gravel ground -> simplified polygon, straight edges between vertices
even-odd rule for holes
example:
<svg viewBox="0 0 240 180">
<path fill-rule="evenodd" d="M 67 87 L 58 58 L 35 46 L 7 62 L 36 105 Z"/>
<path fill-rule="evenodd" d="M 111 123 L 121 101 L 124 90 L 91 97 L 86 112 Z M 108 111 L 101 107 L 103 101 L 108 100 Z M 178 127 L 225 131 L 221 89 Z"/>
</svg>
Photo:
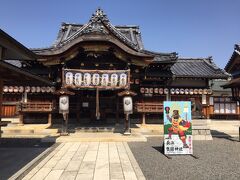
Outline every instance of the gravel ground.
<svg viewBox="0 0 240 180">
<path fill-rule="evenodd" d="M 132 142 L 128 143 L 130 148 L 134 155 L 146 178 L 146 179 L 151 180 L 169 179 L 172 180 L 178 179 L 179 180 L 183 179 L 196 180 L 227 180 L 240 179 L 240 142 L 232 140 L 220 138 L 214 138 L 213 141 L 193 141 L 193 149 L 194 155 L 199 157 L 199 159 L 196 159 L 189 155 L 185 155 L 171 156 L 173 159 L 169 159 L 162 154 L 162 148 L 161 148 L 163 140 L 161 137 L 153 137 L 149 138 L 147 142 Z"/>
</svg>

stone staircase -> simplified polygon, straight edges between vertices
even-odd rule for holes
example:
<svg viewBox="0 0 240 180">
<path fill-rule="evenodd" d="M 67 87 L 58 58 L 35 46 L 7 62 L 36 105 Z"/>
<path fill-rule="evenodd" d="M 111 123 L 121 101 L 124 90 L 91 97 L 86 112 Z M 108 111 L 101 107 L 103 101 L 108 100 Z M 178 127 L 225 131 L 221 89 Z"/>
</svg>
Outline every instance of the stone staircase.
<svg viewBox="0 0 240 180">
<path fill-rule="evenodd" d="M 29 124 L 24 125 L 12 124 L 8 124 L 8 126 L 4 127 L 3 126 L 1 130 L 2 132 L 2 137 L 37 137 L 39 138 L 47 136 L 58 136 L 58 132 L 59 130 L 55 128 L 51 128 L 49 124 L 43 124 L 27 125 Z"/>
<path fill-rule="evenodd" d="M 212 140 L 212 138 L 211 131 L 209 126 L 210 120 L 206 119 L 196 119 L 192 120 L 192 128 L 193 140 Z"/>
</svg>

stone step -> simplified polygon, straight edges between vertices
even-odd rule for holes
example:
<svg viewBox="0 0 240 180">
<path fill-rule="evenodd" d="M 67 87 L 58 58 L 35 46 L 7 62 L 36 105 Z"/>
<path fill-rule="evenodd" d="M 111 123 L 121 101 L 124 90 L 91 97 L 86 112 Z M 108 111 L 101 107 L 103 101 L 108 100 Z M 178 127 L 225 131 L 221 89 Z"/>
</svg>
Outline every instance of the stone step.
<svg viewBox="0 0 240 180">
<path fill-rule="evenodd" d="M 76 127 L 78 128 L 70 129 L 69 128 L 69 132 L 114 132 L 116 130 L 115 127 Z"/>
<path fill-rule="evenodd" d="M 59 133 L 57 132 L 60 130 L 56 129 L 30 129 L 22 128 L 22 129 L 18 127 L 19 128 L 2 128 L 2 134 L 5 135 L 35 135 L 33 134 L 38 135 L 47 135 Z"/>
</svg>

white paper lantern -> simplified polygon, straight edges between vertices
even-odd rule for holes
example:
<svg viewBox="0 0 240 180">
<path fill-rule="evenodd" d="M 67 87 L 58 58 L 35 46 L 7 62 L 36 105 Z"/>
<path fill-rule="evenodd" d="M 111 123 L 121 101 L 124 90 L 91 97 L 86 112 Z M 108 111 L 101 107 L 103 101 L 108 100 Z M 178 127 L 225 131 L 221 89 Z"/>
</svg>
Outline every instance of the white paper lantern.
<svg viewBox="0 0 240 180">
<path fill-rule="evenodd" d="M 18 86 L 14 86 L 13 91 L 15 93 L 17 93 L 19 89 Z"/>
<path fill-rule="evenodd" d="M 124 97 L 123 99 L 124 113 L 127 114 L 132 114 L 133 110 L 133 105 L 132 98 L 130 97 Z"/>
<path fill-rule="evenodd" d="M 169 94 L 169 89 L 168 88 L 164 88 L 164 94 Z"/>
<path fill-rule="evenodd" d="M 38 85 L 36 88 L 36 92 L 38 93 L 41 92 L 41 89 Z"/>
<path fill-rule="evenodd" d="M 186 95 L 189 94 L 189 89 L 185 89 L 184 92 Z"/>
<path fill-rule="evenodd" d="M 84 73 L 84 78 L 83 78 L 84 80 L 84 84 L 85 86 L 89 86 L 91 83 L 91 74 L 89 73 Z"/>
<path fill-rule="evenodd" d="M 67 85 L 72 85 L 73 83 L 73 74 L 71 72 L 67 72 L 65 76 L 65 81 Z"/>
<path fill-rule="evenodd" d="M 111 77 L 111 86 L 117 86 L 118 80 L 118 75 L 116 74 L 112 74 Z"/>
<path fill-rule="evenodd" d="M 31 92 L 34 93 L 36 92 L 36 87 L 32 86 L 34 87 L 31 87 Z"/>
<path fill-rule="evenodd" d="M 49 93 L 51 92 L 51 87 L 47 86 L 49 87 L 46 87 L 46 92 Z"/>
<path fill-rule="evenodd" d="M 149 93 L 152 94 L 153 92 L 153 88 L 149 88 Z"/>
<path fill-rule="evenodd" d="M 158 94 L 159 90 L 158 92 L 158 88 L 154 88 L 154 93 L 157 94 Z"/>
<path fill-rule="evenodd" d="M 164 92 L 163 88 L 159 88 L 159 94 L 163 94 Z"/>
<path fill-rule="evenodd" d="M 92 84 L 96 86 L 99 85 L 100 81 L 100 75 L 96 73 L 92 75 Z"/>
<path fill-rule="evenodd" d="M 13 86 L 9 86 L 8 92 L 9 91 L 11 94 L 13 91 Z"/>
<path fill-rule="evenodd" d="M 67 96 L 60 96 L 59 101 L 59 109 L 60 113 L 64 112 L 68 112 L 69 110 L 69 97 Z"/>
<path fill-rule="evenodd" d="M 28 92 L 26 93 L 30 92 L 31 89 L 30 86 L 26 86 L 25 88 L 25 92 Z"/>
<path fill-rule="evenodd" d="M 207 92 L 208 94 L 212 94 L 212 89 L 208 89 Z"/>
<path fill-rule="evenodd" d="M 8 86 L 4 86 L 3 88 L 3 92 L 6 92 L 4 93 L 8 92 L 9 89 Z"/>
<path fill-rule="evenodd" d="M 175 94 L 175 89 L 173 88 L 171 88 L 170 92 L 171 94 Z"/>
<path fill-rule="evenodd" d="M 190 89 L 189 92 L 190 95 L 193 95 L 194 91 L 193 89 Z"/>
<path fill-rule="evenodd" d="M 208 94 L 208 90 L 206 89 L 204 89 L 203 92 L 203 94 L 206 94 L 204 95 Z"/>
<path fill-rule="evenodd" d="M 82 74 L 80 73 L 76 73 L 74 77 L 74 84 L 77 86 L 81 86 L 82 82 Z"/>
<path fill-rule="evenodd" d="M 120 74 L 120 80 L 119 85 L 122 86 L 126 86 L 127 82 L 127 75 L 125 73 L 121 73 L 123 74 Z"/>
<path fill-rule="evenodd" d="M 180 92 L 181 91 L 177 88 L 175 91 L 176 94 L 179 94 Z"/>
<path fill-rule="evenodd" d="M 42 93 L 46 92 L 46 87 L 41 87 L 41 91 Z"/>
<path fill-rule="evenodd" d="M 194 89 L 194 94 L 198 94 L 198 89 Z"/>
<path fill-rule="evenodd" d="M 109 75 L 107 74 L 102 74 L 102 78 L 101 83 L 102 86 L 108 86 L 109 80 Z"/>
<path fill-rule="evenodd" d="M 145 88 L 145 94 L 148 94 L 149 92 L 149 88 Z"/>
<path fill-rule="evenodd" d="M 51 91 L 52 93 L 55 92 L 55 87 L 51 87 Z"/>
<path fill-rule="evenodd" d="M 181 95 L 184 94 L 184 89 L 182 88 L 181 87 L 180 92 Z"/>
<path fill-rule="evenodd" d="M 143 88 L 140 88 L 140 92 L 143 94 L 145 92 L 145 88 L 141 87 Z"/>
<path fill-rule="evenodd" d="M 19 92 L 22 93 L 24 91 L 24 87 L 22 86 L 19 87 Z"/>
</svg>

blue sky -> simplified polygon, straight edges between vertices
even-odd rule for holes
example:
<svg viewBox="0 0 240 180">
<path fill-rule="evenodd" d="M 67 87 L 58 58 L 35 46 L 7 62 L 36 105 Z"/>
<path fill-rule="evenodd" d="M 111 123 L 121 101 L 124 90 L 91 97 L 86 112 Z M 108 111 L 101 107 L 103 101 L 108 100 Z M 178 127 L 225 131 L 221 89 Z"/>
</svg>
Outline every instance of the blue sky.
<svg viewBox="0 0 240 180">
<path fill-rule="evenodd" d="M 29 48 L 33 48 L 50 46 L 56 38 L 60 26 L 62 22 L 79 23 L 87 23 L 93 12 L 99 7 L 103 9 L 113 25 L 139 25 L 142 33 L 145 49 L 161 52 L 177 52 L 180 57 L 204 57 L 213 56 L 215 62 L 219 67 L 224 68 L 233 51 L 234 44 L 240 43 L 240 25 L 239 21 L 240 13 L 239 9 L 240 5 L 240 0 L 158 0 L 122 0 L 120 1 L 106 0 L 22 0 L 2 0 L 0 6 L 0 28 Z"/>
</svg>

